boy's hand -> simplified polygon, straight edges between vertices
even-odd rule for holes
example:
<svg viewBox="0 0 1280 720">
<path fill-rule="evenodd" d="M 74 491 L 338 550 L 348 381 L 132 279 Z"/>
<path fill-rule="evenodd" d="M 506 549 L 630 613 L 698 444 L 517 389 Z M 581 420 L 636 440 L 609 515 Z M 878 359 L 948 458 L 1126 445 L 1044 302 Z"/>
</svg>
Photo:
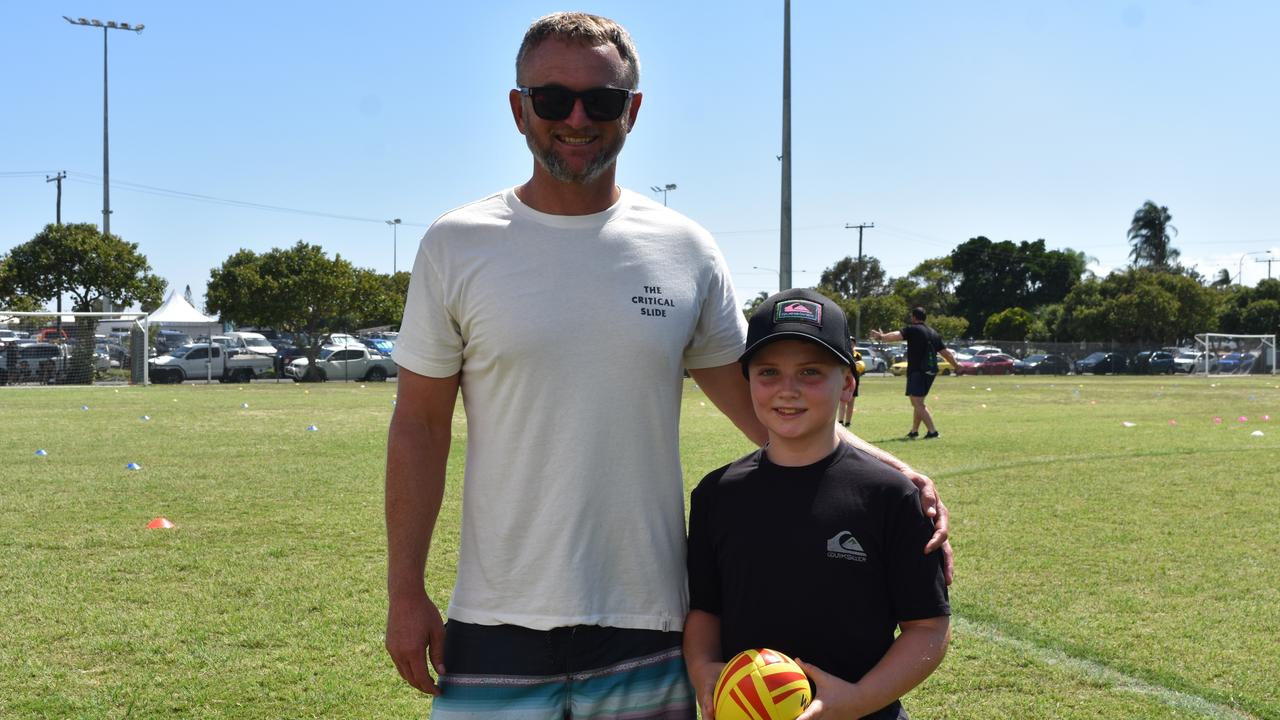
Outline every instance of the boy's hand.
<svg viewBox="0 0 1280 720">
<path fill-rule="evenodd" d="M 698 678 L 696 682 L 695 690 L 697 701 L 700 707 L 703 720 L 714 720 L 714 692 L 715 686 L 726 663 L 722 662 L 709 662 L 702 665 L 697 674 Z"/>
<path fill-rule="evenodd" d="M 814 685 L 815 695 L 808 708 L 795 720 L 816 720 L 820 718 L 859 718 L 879 708 L 866 708 L 857 685 L 825 672 L 825 671 L 796 657 L 796 661 L 806 673 Z"/>
</svg>

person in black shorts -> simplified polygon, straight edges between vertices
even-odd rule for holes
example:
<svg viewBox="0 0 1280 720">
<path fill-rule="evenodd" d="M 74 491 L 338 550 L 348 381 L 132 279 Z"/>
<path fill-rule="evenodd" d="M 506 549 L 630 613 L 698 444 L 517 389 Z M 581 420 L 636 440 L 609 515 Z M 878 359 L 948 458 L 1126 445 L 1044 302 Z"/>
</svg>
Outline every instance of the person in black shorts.
<svg viewBox="0 0 1280 720">
<path fill-rule="evenodd" d="M 686 665 L 705 718 L 712 712 L 714 685 L 727 660 L 744 649 L 770 648 L 795 657 L 814 685 L 814 697 L 804 717 L 905 719 L 899 698 L 925 679 L 941 662 L 949 641 L 949 605 L 941 553 L 920 553 L 919 543 L 934 531 L 919 507 L 918 492 L 905 476 L 845 442 L 833 422 L 840 402 L 853 392 L 852 355 L 844 333 L 845 317 L 835 302 L 809 290 L 789 290 L 767 299 L 749 321 L 746 349 L 740 360 L 748 377 L 754 411 L 770 434 L 767 446 L 707 475 L 692 492 L 687 561 L 691 609 L 685 623 L 684 650 Z"/>
<path fill-rule="evenodd" d="M 938 373 L 937 354 L 941 353 L 953 368 L 958 364 L 953 354 L 943 343 L 939 334 L 925 323 L 926 313 L 922 307 L 914 307 L 910 313 L 909 324 L 898 331 L 886 333 L 874 329 L 870 333 L 872 337 L 885 342 L 896 342 L 905 340 L 907 344 L 907 378 L 906 391 L 913 408 L 912 426 L 907 436 L 910 440 L 918 437 L 919 428 L 922 422 L 926 427 L 925 439 L 937 438 L 939 434 L 925 400 Z"/>
</svg>

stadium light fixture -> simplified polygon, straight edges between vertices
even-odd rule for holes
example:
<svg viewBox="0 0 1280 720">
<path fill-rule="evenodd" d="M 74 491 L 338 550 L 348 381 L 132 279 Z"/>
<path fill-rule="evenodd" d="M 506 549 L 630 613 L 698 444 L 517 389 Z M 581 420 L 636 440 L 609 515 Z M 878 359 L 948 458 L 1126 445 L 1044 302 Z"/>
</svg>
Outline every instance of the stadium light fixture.
<svg viewBox="0 0 1280 720">
<path fill-rule="evenodd" d="M 403 221 L 399 218 L 384 221 L 393 228 L 393 276 L 397 270 L 398 226 Z"/>
<path fill-rule="evenodd" d="M 664 208 L 667 204 L 667 193 L 677 189 L 677 184 L 669 183 L 662 186 L 651 186 L 651 190 L 655 193 L 662 193 Z"/>
<path fill-rule="evenodd" d="M 144 26 L 140 24 L 130 28 L 128 23 L 120 24 L 115 21 L 108 21 L 105 25 L 98 19 L 87 20 L 83 17 L 75 21 L 66 16 L 62 16 L 69 24 L 96 27 L 100 27 L 104 30 L 103 59 L 103 175 L 103 236 L 110 236 L 110 230 L 109 157 L 108 107 L 108 29 L 126 29 L 140 34 Z M 110 311 L 110 302 L 104 298 L 103 311 Z"/>
</svg>

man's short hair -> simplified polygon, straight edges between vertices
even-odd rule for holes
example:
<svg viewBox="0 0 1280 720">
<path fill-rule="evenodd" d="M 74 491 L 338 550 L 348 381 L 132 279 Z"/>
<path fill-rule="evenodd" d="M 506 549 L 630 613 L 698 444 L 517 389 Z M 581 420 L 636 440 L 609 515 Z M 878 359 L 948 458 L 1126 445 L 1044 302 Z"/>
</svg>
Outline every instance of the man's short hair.
<svg viewBox="0 0 1280 720">
<path fill-rule="evenodd" d="M 544 41 L 552 38 L 589 47 L 610 44 L 616 48 L 625 66 L 623 81 L 627 89 L 637 89 L 639 80 L 640 64 L 634 44 L 627 30 L 611 19 L 580 12 L 557 12 L 535 20 L 526 32 L 516 58 L 516 75 L 518 85 L 526 84 L 522 75 L 524 61 L 530 52 Z"/>
<path fill-rule="evenodd" d="M 910 313 L 913 318 L 923 323 L 926 319 L 926 312 L 924 308 L 918 306 L 911 309 Z"/>
</svg>

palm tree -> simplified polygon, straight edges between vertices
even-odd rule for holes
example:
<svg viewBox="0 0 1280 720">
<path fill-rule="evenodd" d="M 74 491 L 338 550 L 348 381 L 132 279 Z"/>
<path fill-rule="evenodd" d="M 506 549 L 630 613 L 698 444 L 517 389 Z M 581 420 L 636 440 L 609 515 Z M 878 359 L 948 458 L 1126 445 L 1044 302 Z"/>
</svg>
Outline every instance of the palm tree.
<svg viewBox="0 0 1280 720">
<path fill-rule="evenodd" d="M 1170 224 L 1171 216 L 1166 206 L 1158 206 L 1148 199 L 1135 213 L 1127 236 L 1133 247 L 1130 254 L 1135 267 L 1144 265 L 1156 269 L 1169 269 L 1176 261 L 1181 253 L 1172 247 L 1170 233 L 1177 234 L 1177 229 Z"/>
</svg>

